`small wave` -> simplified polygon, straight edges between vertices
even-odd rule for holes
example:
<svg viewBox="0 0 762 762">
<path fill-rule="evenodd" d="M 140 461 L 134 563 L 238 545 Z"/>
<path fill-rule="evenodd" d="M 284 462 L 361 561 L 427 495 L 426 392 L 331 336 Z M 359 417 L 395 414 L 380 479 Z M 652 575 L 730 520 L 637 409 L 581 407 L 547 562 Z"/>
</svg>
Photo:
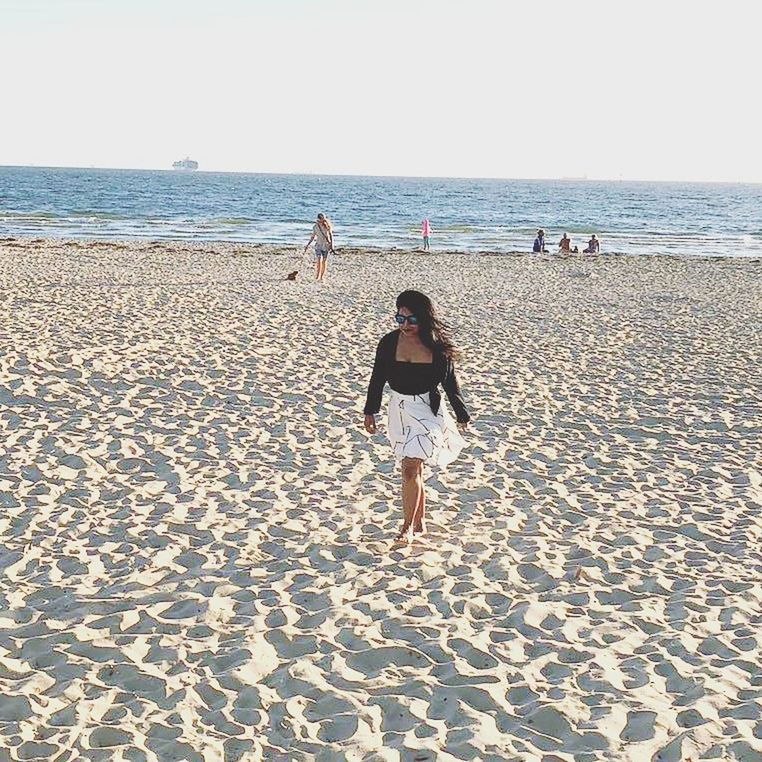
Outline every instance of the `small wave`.
<svg viewBox="0 0 762 762">
<path fill-rule="evenodd" d="M 593 233 L 597 233 L 601 228 L 595 224 L 585 225 L 573 225 L 559 226 L 554 226 L 554 229 L 561 231 L 561 234 L 565 232 L 570 235 L 574 234 L 585 235 L 589 235 Z M 546 233 L 549 226 L 545 225 Z"/>
<path fill-rule="evenodd" d="M 0 218 L 7 220 L 23 220 L 21 221 L 32 220 L 65 219 L 65 215 L 61 215 L 51 212 L 45 212 L 41 211 L 37 212 L 0 211 Z"/>
<path fill-rule="evenodd" d="M 114 221 L 119 220 L 130 219 L 119 214 L 107 212 L 100 210 L 79 210 L 70 212 L 65 216 L 75 219 L 102 220 Z"/>
<path fill-rule="evenodd" d="M 223 217 L 219 218 L 213 218 L 207 222 L 212 225 L 216 224 L 229 226 L 244 225 L 250 224 L 254 222 L 251 218 L 243 217 Z"/>
<path fill-rule="evenodd" d="M 460 233 L 462 234 L 477 233 L 481 232 L 481 229 L 477 227 L 466 225 L 437 225 L 436 228 L 433 232 L 437 232 L 441 234 L 447 234 Z M 432 221 L 432 228 L 436 227 Z M 416 226 L 415 230 L 420 230 Z"/>
</svg>

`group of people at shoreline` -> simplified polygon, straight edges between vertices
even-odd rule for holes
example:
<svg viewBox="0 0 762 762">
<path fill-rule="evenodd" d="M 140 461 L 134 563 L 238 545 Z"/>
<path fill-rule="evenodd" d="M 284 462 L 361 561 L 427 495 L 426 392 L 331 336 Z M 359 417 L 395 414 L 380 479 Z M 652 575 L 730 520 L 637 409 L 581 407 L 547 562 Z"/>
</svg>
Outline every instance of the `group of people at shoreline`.
<svg viewBox="0 0 762 762">
<path fill-rule="evenodd" d="M 421 235 L 423 239 L 423 252 L 430 251 L 430 239 L 432 231 L 430 220 L 427 218 L 422 221 Z M 558 251 L 563 254 L 576 253 L 580 253 L 577 246 L 572 247 L 568 233 L 564 233 L 558 245 Z M 545 246 L 545 233 L 543 229 L 538 229 L 536 237 L 533 244 L 533 253 L 549 253 Z M 592 234 L 587 246 L 581 253 L 600 253 L 600 241 L 595 234 Z"/>
<path fill-rule="evenodd" d="M 579 253 L 578 245 L 572 246 L 568 233 L 564 232 L 558 244 L 558 252 L 564 254 Z M 539 229 L 533 244 L 533 253 L 549 253 L 545 246 L 545 233 L 543 229 Z M 582 253 L 600 253 L 600 241 L 595 234 L 592 234 L 590 239 L 586 248 L 582 250 Z"/>
<path fill-rule="evenodd" d="M 327 268 L 328 257 L 334 250 L 333 226 L 327 216 L 323 213 L 319 213 L 313 226 L 311 236 L 304 248 L 305 255 L 311 244 L 315 241 L 314 254 L 316 263 L 315 280 L 324 280 Z M 421 234 L 423 241 L 422 251 L 427 252 L 431 250 L 430 240 L 432 232 L 430 220 L 426 218 L 422 221 Z M 558 244 L 558 252 L 562 254 L 580 253 L 578 246 L 573 246 L 569 235 L 565 232 Z M 538 229 L 532 248 L 533 253 L 550 253 L 546 248 L 545 233 L 544 229 Z M 600 252 L 600 240 L 593 233 L 587 245 L 581 253 L 588 254 L 595 254 Z"/>
</svg>

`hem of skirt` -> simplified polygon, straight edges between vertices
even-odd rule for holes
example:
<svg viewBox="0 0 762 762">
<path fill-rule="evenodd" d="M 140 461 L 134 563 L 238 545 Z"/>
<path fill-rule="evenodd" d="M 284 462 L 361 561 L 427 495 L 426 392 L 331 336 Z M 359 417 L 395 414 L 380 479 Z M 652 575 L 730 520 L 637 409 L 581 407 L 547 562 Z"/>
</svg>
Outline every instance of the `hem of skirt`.
<svg viewBox="0 0 762 762">
<path fill-rule="evenodd" d="M 450 458 L 443 460 L 432 458 L 420 458 L 414 455 L 404 455 L 399 456 L 396 452 L 391 452 L 397 465 L 399 466 L 405 458 L 415 458 L 421 460 L 423 464 L 433 468 L 446 468 L 454 462 L 460 453 L 456 453 Z"/>
</svg>

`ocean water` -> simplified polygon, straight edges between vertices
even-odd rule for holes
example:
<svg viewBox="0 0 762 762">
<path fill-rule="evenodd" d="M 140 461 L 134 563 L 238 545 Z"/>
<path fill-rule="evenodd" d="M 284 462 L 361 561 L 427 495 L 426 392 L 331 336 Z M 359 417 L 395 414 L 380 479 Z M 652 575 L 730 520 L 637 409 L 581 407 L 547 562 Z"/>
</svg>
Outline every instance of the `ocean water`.
<svg viewBox="0 0 762 762">
<path fill-rule="evenodd" d="M 582 250 L 592 232 L 600 237 L 603 253 L 762 257 L 762 185 L 625 182 L 405 178 L 86 169 L 0 167 L 0 236 L 180 239 L 269 243 L 298 246 L 307 242 L 316 213 L 325 212 L 334 223 L 337 249 L 349 246 L 418 247 L 421 219 L 428 217 L 433 227 L 432 244 L 435 250 L 515 252 L 530 250 L 537 227 L 545 228 L 547 246 L 552 252 L 565 231 Z"/>
</svg>

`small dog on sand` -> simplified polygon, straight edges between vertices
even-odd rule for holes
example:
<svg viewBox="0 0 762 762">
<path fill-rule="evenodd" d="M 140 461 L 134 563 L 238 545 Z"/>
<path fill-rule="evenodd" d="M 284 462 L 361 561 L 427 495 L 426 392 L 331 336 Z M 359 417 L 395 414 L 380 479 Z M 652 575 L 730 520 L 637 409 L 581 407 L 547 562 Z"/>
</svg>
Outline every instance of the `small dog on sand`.
<svg viewBox="0 0 762 762">
<path fill-rule="evenodd" d="M 287 280 L 291 281 L 295 281 L 297 278 L 298 271 L 291 271 L 286 277 Z"/>
</svg>

